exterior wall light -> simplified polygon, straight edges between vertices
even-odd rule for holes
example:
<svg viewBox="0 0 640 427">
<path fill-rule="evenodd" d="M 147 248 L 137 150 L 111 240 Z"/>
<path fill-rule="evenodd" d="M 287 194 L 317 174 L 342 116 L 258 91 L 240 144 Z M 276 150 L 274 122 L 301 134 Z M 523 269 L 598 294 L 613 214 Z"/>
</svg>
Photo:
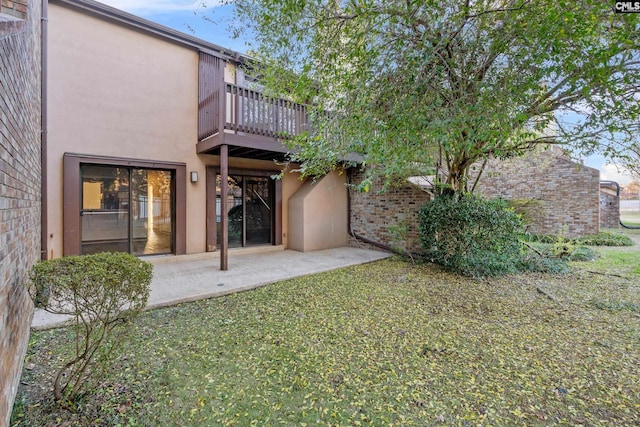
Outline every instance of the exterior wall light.
<svg viewBox="0 0 640 427">
<path fill-rule="evenodd" d="M 191 171 L 190 174 L 190 181 L 193 183 L 197 183 L 198 181 L 198 172 L 196 171 Z"/>
</svg>

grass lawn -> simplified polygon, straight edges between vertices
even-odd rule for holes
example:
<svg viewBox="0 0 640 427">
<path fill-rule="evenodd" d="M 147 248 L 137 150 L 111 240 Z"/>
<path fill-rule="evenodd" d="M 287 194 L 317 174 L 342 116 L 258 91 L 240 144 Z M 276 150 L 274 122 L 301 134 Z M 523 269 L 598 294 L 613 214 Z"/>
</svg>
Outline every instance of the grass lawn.
<svg viewBox="0 0 640 427">
<path fill-rule="evenodd" d="M 620 218 L 624 224 L 632 226 L 640 226 L 640 212 L 634 211 L 633 212 L 629 211 L 624 211 L 620 213 Z"/>
<path fill-rule="evenodd" d="M 432 265 L 415 265 L 394 259 L 283 282 L 244 293 L 144 313 L 135 326 L 134 336 L 124 345 L 114 368 L 103 378 L 97 390 L 82 397 L 73 410 L 59 409 L 51 400 L 51 376 L 70 335 L 65 329 L 33 333 L 12 421 L 14 426 L 93 425 L 167 426 L 374 425 L 378 426 L 479 425 L 640 425 L 640 248 L 636 247 L 607 249 L 597 262 L 573 264 L 571 273 L 563 275 L 527 274 L 477 281 L 445 273 Z"/>
</svg>

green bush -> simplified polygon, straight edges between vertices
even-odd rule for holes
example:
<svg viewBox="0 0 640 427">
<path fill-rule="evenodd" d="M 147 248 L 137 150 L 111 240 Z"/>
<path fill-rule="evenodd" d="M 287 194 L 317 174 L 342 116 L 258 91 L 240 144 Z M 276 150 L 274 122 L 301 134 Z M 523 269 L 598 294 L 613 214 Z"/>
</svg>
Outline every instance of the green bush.
<svg viewBox="0 0 640 427">
<path fill-rule="evenodd" d="M 519 215 L 522 221 L 524 230 L 526 230 L 541 219 L 544 215 L 545 209 L 544 204 L 541 200 L 526 198 L 515 198 L 507 201 L 506 202 L 510 208 L 513 208 L 514 212 Z"/>
<path fill-rule="evenodd" d="M 526 241 L 554 244 L 561 238 L 570 243 L 578 245 L 595 246 L 633 246 L 634 244 L 632 240 L 627 236 L 620 234 L 605 232 L 599 232 L 598 234 L 588 235 L 569 239 L 555 235 L 544 235 L 532 234 L 526 235 Z"/>
<path fill-rule="evenodd" d="M 518 237 L 522 234 L 522 224 L 518 215 L 501 199 L 487 200 L 471 195 L 460 196 L 454 195 L 442 195 L 424 205 L 420 212 L 419 223 L 421 243 L 431 260 L 454 272 L 473 277 L 493 276 L 517 271 L 521 254 L 521 244 Z"/>
<path fill-rule="evenodd" d="M 547 244 L 552 244 L 557 242 L 559 238 L 559 235 L 545 234 L 536 234 L 526 233 L 521 236 L 521 240 L 528 242 Z"/>
<path fill-rule="evenodd" d="M 114 347 L 128 331 L 131 321 L 139 315 L 146 305 L 150 290 L 150 283 L 152 275 L 152 265 L 127 253 L 100 253 L 91 255 L 65 257 L 41 262 L 34 266 L 31 273 L 31 294 L 36 306 L 52 313 L 67 315 L 72 317 L 75 343 L 73 354 L 58 372 L 54 382 L 54 394 L 58 401 L 73 401 L 79 391 L 96 368 L 105 368 Z"/>
<path fill-rule="evenodd" d="M 578 262 L 585 261 L 591 261 L 598 258 L 599 256 L 598 252 L 592 248 L 582 245 L 575 244 L 570 241 L 562 241 L 560 240 L 555 243 L 538 243 L 538 242 L 527 245 L 530 249 L 528 258 L 531 259 L 535 254 L 539 258 L 545 258 L 549 260 L 557 260 L 562 262 L 569 261 L 574 261 Z M 534 269 L 534 271 L 556 272 L 553 268 L 549 270 L 540 270 Z"/>
<path fill-rule="evenodd" d="M 414 245 L 415 241 L 409 238 L 409 223 L 406 219 L 395 224 L 389 226 L 390 246 L 395 253 L 406 259 L 410 259 L 412 263 L 415 263 L 414 255 L 411 253 L 411 249 Z"/>
<path fill-rule="evenodd" d="M 620 234 L 613 233 L 607 232 L 599 232 L 598 234 L 579 237 L 573 240 L 578 244 L 589 246 L 633 246 L 634 242 L 627 236 Z"/>
<path fill-rule="evenodd" d="M 564 259 L 556 258 L 551 255 L 540 252 L 536 252 L 532 250 L 523 251 L 517 264 L 517 268 L 519 271 L 549 273 L 559 274 L 568 272 L 568 265 Z"/>
</svg>

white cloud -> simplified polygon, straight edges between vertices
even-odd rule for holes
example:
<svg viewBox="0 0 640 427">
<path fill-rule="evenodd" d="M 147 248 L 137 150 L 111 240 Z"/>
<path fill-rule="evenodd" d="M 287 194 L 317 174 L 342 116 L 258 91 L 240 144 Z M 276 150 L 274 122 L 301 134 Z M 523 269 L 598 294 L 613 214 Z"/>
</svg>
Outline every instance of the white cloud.
<svg viewBox="0 0 640 427">
<path fill-rule="evenodd" d="M 103 3 L 121 10 L 140 15 L 151 15 L 161 13 L 180 11 L 193 11 L 202 10 L 204 7 L 203 2 L 209 7 L 213 7 L 221 4 L 221 0 L 215 0 L 206 2 L 203 0 L 100 0 Z"/>
<path fill-rule="evenodd" d="M 603 180 L 613 181 L 617 182 L 622 185 L 627 184 L 632 181 L 632 177 L 628 171 L 622 167 L 614 164 L 605 164 L 600 167 L 600 179 Z"/>
</svg>

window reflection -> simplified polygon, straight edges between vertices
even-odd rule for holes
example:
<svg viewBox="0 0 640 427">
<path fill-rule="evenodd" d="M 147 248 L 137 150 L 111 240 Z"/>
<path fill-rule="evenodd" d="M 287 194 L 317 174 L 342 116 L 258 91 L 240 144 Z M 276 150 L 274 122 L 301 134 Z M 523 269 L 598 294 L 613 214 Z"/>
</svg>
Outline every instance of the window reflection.
<svg viewBox="0 0 640 427">
<path fill-rule="evenodd" d="M 164 170 L 154 170 L 96 165 L 81 165 L 82 193 L 82 209 L 80 213 L 82 228 L 82 253 L 93 253 L 107 251 L 130 252 L 137 255 L 171 253 L 173 238 L 173 217 L 172 172 Z"/>
<path fill-rule="evenodd" d="M 272 198 L 273 190 L 273 181 L 267 177 L 231 175 L 228 178 L 228 243 L 229 247 L 237 247 L 266 244 L 272 243 L 273 202 Z M 216 205 L 217 239 L 218 245 L 221 240 L 221 228 L 220 221 L 222 212 L 220 190 L 221 177 L 217 174 L 216 181 Z"/>
</svg>

